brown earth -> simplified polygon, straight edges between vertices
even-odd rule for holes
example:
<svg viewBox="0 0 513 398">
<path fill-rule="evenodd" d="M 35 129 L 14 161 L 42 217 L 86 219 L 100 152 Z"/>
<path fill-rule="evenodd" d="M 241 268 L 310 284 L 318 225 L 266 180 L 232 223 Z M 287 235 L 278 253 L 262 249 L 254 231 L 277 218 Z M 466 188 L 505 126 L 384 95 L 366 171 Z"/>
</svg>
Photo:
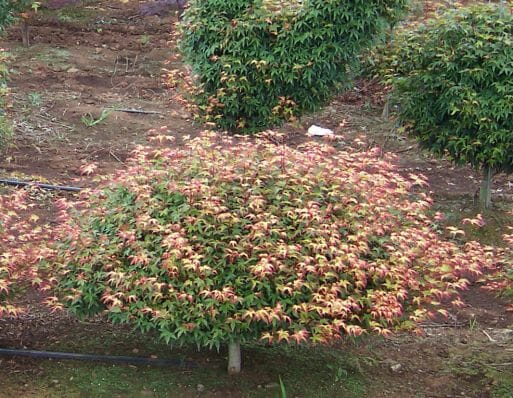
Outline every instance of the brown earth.
<svg viewBox="0 0 513 398">
<path fill-rule="evenodd" d="M 137 144 L 146 144 L 146 131 L 164 126 L 178 139 L 202 130 L 183 106 L 173 100 L 173 92 L 166 87 L 162 78 L 163 68 L 171 68 L 166 62 L 173 54 L 173 33 L 177 15 L 142 17 L 138 15 L 140 1 L 126 1 L 86 1 L 86 10 L 78 8 L 72 13 L 42 12 L 35 18 L 31 32 L 33 46 L 23 49 L 17 27 L 10 29 L 1 46 L 10 50 L 14 56 L 10 84 L 12 99 L 8 112 L 16 127 L 14 141 L 0 161 L 2 176 L 23 178 L 68 185 L 87 186 L 94 184 L 93 178 L 80 175 L 80 167 L 95 161 L 102 175 L 122 168 L 129 153 Z M 367 397 L 489 397 L 501 373 L 513 374 L 511 359 L 513 348 L 513 315 L 506 311 L 505 303 L 475 286 L 464 296 L 469 306 L 445 319 L 426 325 L 424 336 L 400 335 L 388 340 L 372 338 L 347 344 L 343 349 L 358 357 L 371 359 L 363 365 L 369 383 Z M 354 146 L 357 137 L 365 134 L 367 144 L 397 154 L 398 168 L 404 173 L 422 173 L 428 177 L 435 205 L 458 216 L 473 211 L 475 194 L 479 184 L 480 175 L 467 167 L 458 167 L 419 151 L 416 144 L 398 133 L 393 121 L 383 119 L 377 106 L 383 103 L 384 89 L 374 82 L 360 81 L 353 90 L 341 95 L 322 111 L 281 128 L 289 145 L 295 146 L 308 140 L 305 131 L 312 123 L 333 129 L 337 136 L 335 144 L 338 148 Z M 18 320 L 0 319 L 0 346 L 44 349 L 81 336 L 95 334 L 127 333 L 126 328 L 112 327 L 100 321 L 85 324 L 64 315 L 52 315 L 40 305 L 37 293 L 31 293 L 23 299 L 30 312 Z M 34 391 L 9 382 L 17 374 L 26 374 L 29 379 L 44 374 L 44 366 L 36 360 L 0 359 L 0 396 L 64 396 L 52 387 Z M 265 356 L 257 352 L 251 354 L 245 377 L 255 386 L 271 376 L 265 373 Z M 497 201 L 510 199 L 513 192 L 510 176 L 496 177 L 495 197 Z M 254 396 L 228 384 L 204 396 Z M 205 365 L 222 363 L 222 356 L 187 354 Z M 138 109 L 157 113 L 127 113 L 121 109 Z M 123 344 L 112 351 L 123 355 L 128 346 Z M 197 396 L 185 387 L 178 396 Z M 101 120 L 102 111 L 110 112 Z"/>
</svg>

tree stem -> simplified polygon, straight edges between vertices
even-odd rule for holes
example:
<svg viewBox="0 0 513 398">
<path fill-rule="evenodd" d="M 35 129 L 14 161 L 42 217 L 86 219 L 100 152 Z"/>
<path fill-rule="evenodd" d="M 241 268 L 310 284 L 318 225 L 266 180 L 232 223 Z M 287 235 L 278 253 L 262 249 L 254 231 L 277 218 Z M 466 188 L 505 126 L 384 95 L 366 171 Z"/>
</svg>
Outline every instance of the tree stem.
<svg viewBox="0 0 513 398">
<path fill-rule="evenodd" d="M 506 12 L 506 4 L 505 0 L 501 0 L 499 5 L 499 9 L 500 17 L 503 18 L 505 16 Z"/>
<path fill-rule="evenodd" d="M 483 179 L 481 185 L 479 199 L 480 206 L 486 209 L 491 206 L 491 187 L 493 174 L 493 169 L 489 167 L 484 169 L 483 175 Z"/>
<path fill-rule="evenodd" d="M 386 102 L 385 102 L 382 114 L 382 116 L 384 119 L 388 119 L 390 115 L 390 94 L 388 94 L 386 98 Z"/>
<path fill-rule="evenodd" d="M 23 17 L 21 19 L 21 29 L 23 46 L 25 47 L 29 47 L 30 45 L 29 32 L 29 24 L 27 18 Z"/>
<path fill-rule="evenodd" d="M 234 340 L 229 343 L 228 348 L 228 374 L 236 374 L 240 373 L 241 369 L 241 357 L 240 340 Z"/>
</svg>

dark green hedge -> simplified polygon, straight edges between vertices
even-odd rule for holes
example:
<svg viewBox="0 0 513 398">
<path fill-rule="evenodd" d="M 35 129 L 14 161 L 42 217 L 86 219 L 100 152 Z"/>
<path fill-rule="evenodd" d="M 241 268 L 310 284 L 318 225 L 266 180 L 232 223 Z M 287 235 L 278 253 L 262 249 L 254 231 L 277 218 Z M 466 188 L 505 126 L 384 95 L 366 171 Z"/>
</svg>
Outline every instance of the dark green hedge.
<svg viewBox="0 0 513 398">
<path fill-rule="evenodd" d="M 191 65 L 198 87 L 195 100 L 207 121 L 215 122 L 219 128 L 235 131 L 257 131 L 293 118 L 305 112 L 314 110 L 327 101 L 335 91 L 347 85 L 350 80 L 352 68 L 360 51 L 371 44 L 376 37 L 391 23 L 396 21 L 408 0 L 367 0 L 363 1 L 331 0 L 306 0 L 302 2 L 290 1 L 282 4 L 277 2 L 226 0 L 192 0 L 184 19 L 181 48 L 186 62 Z"/>
<path fill-rule="evenodd" d="M 388 47 L 388 52 L 381 60 L 386 64 L 379 67 L 390 76 L 400 103 L 400 114 L 404 123 L 423 146 L 438 155 L 447 155 L 458 164 L 470 164 L 477 168 L 492 169 L 498 171 L 513 171 L 513 17 L 510 12 L 500 12 L 497 5 L 479 6 L 451 11 L 413 30 L 409 30 L 397 35 L 394 43 Z"/>
</svg>

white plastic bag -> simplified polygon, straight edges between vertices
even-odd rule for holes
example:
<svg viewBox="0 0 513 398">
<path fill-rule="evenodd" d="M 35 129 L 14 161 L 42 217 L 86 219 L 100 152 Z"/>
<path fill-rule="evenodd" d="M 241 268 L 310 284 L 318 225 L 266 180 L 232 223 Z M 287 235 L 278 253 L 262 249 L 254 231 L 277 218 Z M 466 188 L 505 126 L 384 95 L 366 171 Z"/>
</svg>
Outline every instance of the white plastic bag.
<svg viewBox="0 0 513 398">
<path fill-rule="evenodd" d="M 315 136 L 331 136 L 335 134 L 332 130 L 324 128 L 315 125 L 311 125 L 313 126 L 310 126 L 307 132 L 307 135 L 312 137 Z"/>
</svg>

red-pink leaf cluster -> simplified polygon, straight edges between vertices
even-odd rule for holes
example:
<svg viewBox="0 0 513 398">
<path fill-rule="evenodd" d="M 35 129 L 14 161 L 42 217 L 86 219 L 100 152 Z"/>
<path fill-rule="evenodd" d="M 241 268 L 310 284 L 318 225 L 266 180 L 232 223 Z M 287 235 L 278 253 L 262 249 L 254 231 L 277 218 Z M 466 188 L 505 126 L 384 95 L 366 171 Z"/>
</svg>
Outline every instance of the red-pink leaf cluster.
<svg viewBox="0 0 513 398">
<path fill-rule="evenodd" d="M 324 343 L 348 334 L 355 336 L 368 332 L 387 335 L 397 327 L 412 327 L 430 315 L 443 312 L 448 302 L 460 306 L 459 292 L 469 286 L 468 278 L 479 276 L 495 262 L 494 253 L 473 241 L 461 246 L 445 239 L 433 226 L 435 220 L 430 215 L 431 199 L 419 189 L 426 184 L 424 177 L 413 175 L 406 178 L 399 174 L 390 155 L 383 157 L 381 151 L 336 151 L 329 145 L 310 143 L 296 149 L 264 140 L 222 137 L 212 133 L 207 133 L 179 148 L 137 148 L 127 170 L 120 172 L 96 191 L 86 195 L 79 205 L 60 204 L 60 216 L 64 223 L 55 231 L 58 244 L 50 246 L 51 256 L 47 256 L 47 270 L 56 277 L 55 292 L 64 305 L 79 314 L 105 313 L 114 321 L 132 323 L 144 330 L 156 329 L 167 342 L 174 340 L 212 346 L 228 341 L 236 334 L 241 340 L 260 339 L 272 342 L 305 342 Z"/>
</svg>

